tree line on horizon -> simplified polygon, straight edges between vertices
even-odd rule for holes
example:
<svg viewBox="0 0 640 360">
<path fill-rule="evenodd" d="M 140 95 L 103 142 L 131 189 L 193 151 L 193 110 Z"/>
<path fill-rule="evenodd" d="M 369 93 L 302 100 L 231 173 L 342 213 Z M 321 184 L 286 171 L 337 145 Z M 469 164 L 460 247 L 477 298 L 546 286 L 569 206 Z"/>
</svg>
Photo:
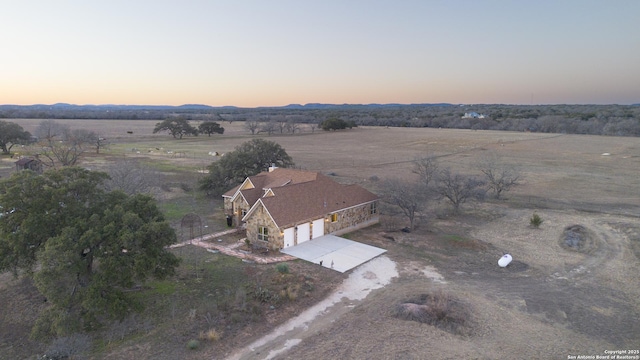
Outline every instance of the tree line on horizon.
<svg viewBox="0 0 640 360">
<path fill-rule="evenodd" d="M 224 122 L 244 121 L 248 123 L 269 123 L 312 124 L 317 126 L 328 119 L 339 119 L 356 126 L 419 127 L 539 132 L 621 136 L 640 136 L 640 105 L 462 105 L 438 104 L 436 105 L 388 105 L 384 106 L 362 105 L 347 105 L 312 108 L 296 107 L 242 108 L 225 107 L 221 108 L 205 107 L 152 107 L 148 109 L 143 106 L 108 107 L 103 109 L 99 106 L 88 107 L 72 106 L 63 107 L 49 106 L 0 106 L 0 118 L 85 119 L 166 120 L 178 117 L 188 120 L 225 123 Z M 465 116 L 470 113 L 481 115 L 481 117 Z"/>
</svg>

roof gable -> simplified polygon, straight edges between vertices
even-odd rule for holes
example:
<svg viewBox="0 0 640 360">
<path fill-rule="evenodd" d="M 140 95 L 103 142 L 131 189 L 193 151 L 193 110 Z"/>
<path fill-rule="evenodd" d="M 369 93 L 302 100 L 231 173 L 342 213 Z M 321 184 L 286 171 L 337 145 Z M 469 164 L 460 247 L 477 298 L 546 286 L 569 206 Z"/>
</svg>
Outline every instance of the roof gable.
<svg viewBox="0 0 640 360">
<path fill-rule="evenodd" d="M 272 192 L 274 196 L 264 197 L 259 199 L 278 227 L 281 227 L 300 222 L 319 218 L 327 214 L 377 200 L 378 196 L 357 185 L 342 185 L 321 174 L 317 174 L 316 180 L 314 181 L 273 188 Z"/>
<path fill-rule="evenodd" d="M 309 171 L 285 168 L 276 168 L 267 172 L 263 172 L 245 179 L 242 184 L 226 192 L 222 197 L 229 197 L 235 199 L 240 192 L 250 206 L 254 205 L 258 199 L 264 195 L 268 194 L 266 191 L 271 188 L 280 187 L 312 181 L 316 179 L 318 173 Z"/>
</svg>

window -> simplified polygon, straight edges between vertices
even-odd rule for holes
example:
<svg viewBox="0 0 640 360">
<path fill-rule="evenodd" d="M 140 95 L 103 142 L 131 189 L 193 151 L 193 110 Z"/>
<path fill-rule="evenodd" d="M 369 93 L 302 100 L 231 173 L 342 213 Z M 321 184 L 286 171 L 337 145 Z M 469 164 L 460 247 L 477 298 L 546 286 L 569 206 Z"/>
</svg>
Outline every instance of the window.
<svg viewBox="0 0 640 360">
<path fill-rule="evenodd" d="M 268 228 L 263 226 L 259 226 L 258 229 L 258 240 L 264 241 L 268 241 Z"/>
<path fill-rule="evenodd" d="M 370 209 L 370 214 L 376 214 L 377 212 L 377 202 L 373 202 L 372 204 L 371 202 Z"/>
<path fill-rule="evenodd" d="M 242 217 L 246 216 L 247 212 L 247 211 L 246 209 L 242 209 L 241 213 Z"/>
<path fill-rule="evenodd" d="M 333 213 L 332 215 L 331 213 L 331 222 L 337 222 L 338 220 L 338 215 L 337 213 Z"/>
</svg>

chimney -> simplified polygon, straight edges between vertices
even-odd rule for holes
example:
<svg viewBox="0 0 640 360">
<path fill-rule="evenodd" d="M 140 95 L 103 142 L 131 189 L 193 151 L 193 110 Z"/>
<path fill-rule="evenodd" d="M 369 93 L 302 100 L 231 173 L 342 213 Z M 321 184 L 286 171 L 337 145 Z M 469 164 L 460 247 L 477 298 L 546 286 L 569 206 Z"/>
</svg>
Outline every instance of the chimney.
<svg viewBox="0 0 640 360">
<path fill-rule="evenodd" d="M 270 167 L 268 169 L 269 172 L 271 172 L 275 170 L 276 168 L 277 170 L 277 165 L 276 167 L 275 163 L 272 163 Z"/>
</svg>

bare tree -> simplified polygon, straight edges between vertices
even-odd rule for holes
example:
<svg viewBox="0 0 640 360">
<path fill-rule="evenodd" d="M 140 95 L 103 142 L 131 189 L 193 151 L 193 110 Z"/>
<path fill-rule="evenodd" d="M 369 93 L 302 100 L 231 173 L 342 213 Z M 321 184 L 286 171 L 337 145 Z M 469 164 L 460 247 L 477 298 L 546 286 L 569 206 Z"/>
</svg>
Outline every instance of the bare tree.
<svg viewBox="0 0 640 360">
<path fill-rule="evenodd" d="M 56 128 L 55 122 L 46 122 L 45 138 L 41 154 L 43 158 L 48 160 L 48 166 L 55 167 L 57 163 L 63 166 L 74 166 L 91 145 L 93 145 L 98 137 L 95 132 L 82 129 L 76 129 L 72 130 L 67 127 Z M 62 129 L 63 133 L 58 133 Z"/>
<path fill-rule="evenodd" d="M 140 194 L 153 194 L 154 189 L 158 188 L 161 184 L 158 173 L 139 163 L 139 161 L 126 159 L 121 159 L 112 164 L 106 171 L 110 177 L 104 184 L 108 191 L 120 190 L 129 195 Z"/>
<path fill-rule="evenodd" d="M 314 133 L 316 128 L 318 127 L 318 124 L 316 123 L 312 123 L 314 122 L 310 123 L 310 127 L 313 134 Z"/>
<path fill-rule="evenodd" d="M 279 130 L 280 134 L 283 134 L 285 130 L 288 130 L 288 123 L 285 116 L 279 116 L 277 122 L 277 126 Z"/>
<path fill-rule="evenodd" d="M 415 183 L 400 179 L 394 178 L 383 182 L 382 186 L 383 198 L 386 202 L 400 209 L 402 213 L 409 221 L 409 229 L 413 231 L 416 218 L 419 214 L 426 206 L 426 202 L 427 198 L 425 188 L 421 183 Z"/>
<path fill-rule="evenodd" d="M 442 170 L 438 173 L 437 188 L 438 193 L 450 201 L 453 206 L 455 213 L 459 213 L 461 205 L 472 200 L 481 200 L 486 192 L 484 188 L 485 183 L 473 176 L 452 173 L 448 168 Z"/>
<path fill-rule="evenodd" d="M 255 135 L 256 132 L 260 126 L 259 122 L 255 120 L 246 120 L 245 123 L 245 128 L 251 132 L 251 135 Z"/>
<path fill-rule="evenodd" d="M 111 144 L 107 138 L 97 135 L 93 141 L 93 144 L 96 150 L 96 154 L 99 154 L 101 149 L 107 148 Z"/>
<path fill-rule="evenodd" d="M 70 132 L 70 128 L 68 125 L 59 123 L 53 120 L 52 119 L 41 121 L 35 131 L 35 135 L 42 140 L 44 140 L 48 143 L 57 140 L 62 140 L 66 134 Z"/>
<path fill-rule="evenodd" d="M 287 131 L 293 134 L 297 133 L 295 132 L 298 131 L 299 133 L 300 129 L 299 124 L 294 121 L 296 120 L 292 119 L 290 119 L 287 121 L 286 128 L 287 126 Z"/>
<path fill-rule="evenodd" d="M 276 132 L 277 127 L 276 123 L 272 120 L 269 120 L 261 125 L 259 132 L 266 132 L 269 136 Z"/>
<path fill-rule="evenodd" d="M 502 193 L 510 191 L 512 187 L 518 185 L 521 178 L 521 175 L 518 169 L 512 165 L 506 164 L 497 156 L 494 155 L 483 158 L 479 163 L 479 169 L 485 176 L 488 188 L 492 191 L 496 199 L 500 199 Z"/>
<path fill-rule="evenodd" d="M 414 161 L 414 169 L 411 171 L 419 176 L 420 180 L 427 188 L 433 184 L 433 180 L 437 177 L 438 165 L 433 157 L 425 157 L 421 158 L 416 158 Z"/>
</svg>

